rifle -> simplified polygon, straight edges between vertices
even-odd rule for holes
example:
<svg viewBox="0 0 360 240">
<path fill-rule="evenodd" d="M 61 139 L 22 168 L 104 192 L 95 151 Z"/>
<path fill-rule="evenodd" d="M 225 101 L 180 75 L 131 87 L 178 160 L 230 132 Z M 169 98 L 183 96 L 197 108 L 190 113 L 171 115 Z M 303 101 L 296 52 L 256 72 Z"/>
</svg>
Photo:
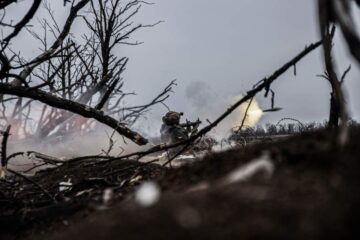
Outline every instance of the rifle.
<svg viewBox="0 0 360 240">
<path fill-rule="evenodd" d="M 182 123 L 178 125 L 184 128 L 191 127 L 196 127 L 198 126 L 202 123 L 199 119 L 193 122 L 189 121 L 186 121 L 186 123 Z"/>
<path fill-rule="evenodd" d="M 183 123 L 179 124 L 179 126 L 187 130 L 187 131 L 190 137 L 191 136 L 192 136 L 197 133 L 199 125 L 202 123 L 199 119 L 193 122 L 187 121 L 185 122 L 187 123 Z"/>
</svg>

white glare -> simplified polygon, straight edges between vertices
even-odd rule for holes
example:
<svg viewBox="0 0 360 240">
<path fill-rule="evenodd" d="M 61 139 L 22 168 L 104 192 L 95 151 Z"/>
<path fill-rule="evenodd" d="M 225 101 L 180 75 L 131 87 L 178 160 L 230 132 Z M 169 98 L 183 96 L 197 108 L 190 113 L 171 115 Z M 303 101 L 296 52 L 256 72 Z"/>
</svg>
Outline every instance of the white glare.
<svg viewBox="0 0 360 240">
<path fill-rule="evenodd" d="M 153 205 L 159 200 L 160 196 L 160 189 L 156 183 L 152 182 L 146 182 L 142 183 L 135 193 L 135 201 L 143 207 L 148 207 Z"/>
</svg>

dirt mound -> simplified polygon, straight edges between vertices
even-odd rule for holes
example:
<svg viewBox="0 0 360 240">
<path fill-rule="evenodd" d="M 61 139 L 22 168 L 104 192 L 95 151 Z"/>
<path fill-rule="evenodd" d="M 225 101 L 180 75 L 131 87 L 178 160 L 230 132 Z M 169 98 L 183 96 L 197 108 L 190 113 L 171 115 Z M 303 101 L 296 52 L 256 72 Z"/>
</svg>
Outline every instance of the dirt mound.
<svg viewBox="0 0 360 240">
<path fill-rule="evenodd" d="M 54 203 L 39 189 L 33 193 L 24 190 L 14 197 L 21 204 L 15 209 L 16 203 L 8 201 L 1 206 L 1 218 L 2 234 L 9 238 L 18 235 L 27 239 L 166 239 L 170 238 L 183 239 L 228 239 L 243 238 L 298 239 L 353 238 L 358 233 L 356 225 L 359 219 L 360 181 L 359 170 L 360 130 L 354 128 L 348 145 L 342 149 L 332 146 L 330 133 L 310 133 L 270 143 L 253 145 L 244 149 L 234 149 L 220 153 L 212 153 L 199 161 L 176 168 L 163 168 L 155 164 L 145 165 L 131 161 L 98 163 L 94 161 L 86 161 L 41 172 L 32 178 L 52 195 L 59 186 L 59 182 L 65 182 L 71 179 L 72 187 L 55 197 L 58 202 Z M 142 207 L 134 200 L 133 193 L 142 181 L 151 180 L 156 182 L 162 191 L 160 199 L 151 207 Z M 18 179 L 11 184 L 20 189 L 35 188 L 22 180 Z M 114 193 L 111 203 L 104 205 L 104 191 L 111 188 Z M 3 191 L 6 183 L 1 183 L 2 193 L 9 194 L 14 189 Z"/>
<path fill-rule="evenodd" d="M 156 178 L 161 175 L 163 170 L 159 165 L 142 163 L 133 161 L 101 161 L 89 159 L 66 163 L 61 166 L 40 171 L 35 176 L 26 178 L 15 176 L 6 181 L 0 181 L 0 187 L 1 191 L 0 198 L 1 203 L 0 208 L 0 236 L 28 235 L 28 231 L 47 231 L 59 224 L 64 222 L 68 218 L 73 218 L 85 216 L 101 206 L 104 201 L 103 196 L 106 189 L 111 189 L 112 201 L 114 202 L 121 201 L 128 193 L 133 192 L 133 188 L 141 181 Z"/>
</svg>

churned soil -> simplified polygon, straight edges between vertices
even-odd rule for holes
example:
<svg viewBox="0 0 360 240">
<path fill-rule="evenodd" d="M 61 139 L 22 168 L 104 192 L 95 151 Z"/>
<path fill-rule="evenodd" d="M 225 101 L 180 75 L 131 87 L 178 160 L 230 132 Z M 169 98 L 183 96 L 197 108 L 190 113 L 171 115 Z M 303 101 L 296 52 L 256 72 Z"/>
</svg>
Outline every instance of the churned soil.
<svg viewBox="0 0 360 240">
<path fill-rule="evenodd" d="M 348 239 L 359 239 L 358 225 L 360 218 L 360 129 L 353 127 L 348 144 L 341 148 L 334 144 L 332 133 L 326 132 L 308 133 L 271 142 L 261 143 L 244 148 L 235 148 L 224 152 L 210 153 L 200 160 L 174 168 L 166 168 L 156 164 L 146 164 L 130 161 L 97 162 L 93 159 L 64 165 L 42 171 L 31 178 L 51 195 L 46 195 L 42 190 L 25 180 L 18 178 L 1 183 L 0 239 L 167 239 Z M 140 206 L 134 199 L 134 192 L 144 181 L 153 181 L 160 187 L 161 193 L 159 200 L 149 207 Z M 242 172 L 257 161 L 268 167 L 260 168 L 242 178 L 230 178 L 236 173 Z M 70 180 L 72 189 L 59 192 L 59 182 L 65 182 Z M 110 188 L 113 193 L 111 200 L 104 202 L 104 192 Z"/>
</svg>

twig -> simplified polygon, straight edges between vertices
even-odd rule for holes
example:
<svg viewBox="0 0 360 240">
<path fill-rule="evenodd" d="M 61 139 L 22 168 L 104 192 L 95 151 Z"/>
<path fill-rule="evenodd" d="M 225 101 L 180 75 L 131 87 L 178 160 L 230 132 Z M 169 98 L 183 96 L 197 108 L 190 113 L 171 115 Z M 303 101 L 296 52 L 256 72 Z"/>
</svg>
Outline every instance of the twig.
<svg viewBox="0 0 360 240">
<path fill-rule="evenodd" d="M 292 118 L 286 117 L 288 118 L 283 118 L 279 120 L 275 126 L 281 125 L 280 124 L 281 122 L 287 120 L 293 121 L 296 122 L 301 125 L 301 126 L 304 130 L 305 128 L 304 124 L 300 121 L 294 118 Z"/>
<path fill-rule="evenodd" d="M 8 169 L 9 172 L 15 175 L 24 179 L 30 183 L 34 185 L 42 191 L 52 202 L 56 204 L 57 202 L 57 201 L 49 192 L 36 182 L 34 181 L 30 178 L 17 172 L 10 169 Z"/>
<path fill-rule="evenodd" d="M 15 37 L 32 18 L 34 16 L 38 9 L 41 3 L 41 0 L 34 0 L 34 1 L 30 8 L 26 14 L 20 22 L 14 27 L 14 31 L 5 38 L 4 39 L 2 43 L 2 51 L 4 50 L 12 38 Z"/>
<path fill-rule="evenodd" d="M 182 153 L 190 146 L 191 142 L 190 142 L 186 144 L 183 148 L 170 158 L 169 157 L 168 161 L 163 164 L 163 166 L 165 166 L 169 164 L 171 164 L 172 161 Z"/>
<path fill-rule="evenodd" d="M 254 98 L 255 97 L 252 97 L 249 102 L 245 111 L 244 116 L 242 120 L 241 124 L 238 129 L 237 131 L 240 132 L 242 129 L 244 125 L 245 121 L 248 116 L 248 112 L 252 103 L 252 102 Z"/>
<path fill-rule="evenodd" d="M 25 152 L 17 152 L 12 154 L 7 157 L 7 161 L 8 161 L 13 158 L 18 156 L 26 154 L 28 156 L 30 156 L 32 153 L 34 156 L 34 157 L 38 158 L 46 162 L 51 164 L 64 163 L 64 161 L 52 156 L 47 155 L 34 151 L 29 151 Z"/>
<path fill-rule="evenodd" d="M 344 72 L 341 78 L 340 83 L 343 84 L 343 83 L 345 79 L 345 78 L 350 71 L 351 69 L 351 65 L 349 65 L 349 66 Z"/>
<path fill-rule="evenodd" d="M 6 168 L 7 164 L 7 141 L 10 134 L 11 125 L 8 125 L 5 130 L 2 134 L 3 136 L 1 146 L 1 166 L 4 168 Z"/>
<path fill-rule="evenodd" d="M 132 166 L 124 168 L 117 170 L 107 173 L 104 175 L 103 176 L 103 177 L 107 177 L 113 175 L 114 175 L 134 169 L 141 168 L 148 165 L 153 163 L 159 161 L 159 159 L 155 159 L 148 162 L 142 163 L 140 165 Z"/>
</svg>

